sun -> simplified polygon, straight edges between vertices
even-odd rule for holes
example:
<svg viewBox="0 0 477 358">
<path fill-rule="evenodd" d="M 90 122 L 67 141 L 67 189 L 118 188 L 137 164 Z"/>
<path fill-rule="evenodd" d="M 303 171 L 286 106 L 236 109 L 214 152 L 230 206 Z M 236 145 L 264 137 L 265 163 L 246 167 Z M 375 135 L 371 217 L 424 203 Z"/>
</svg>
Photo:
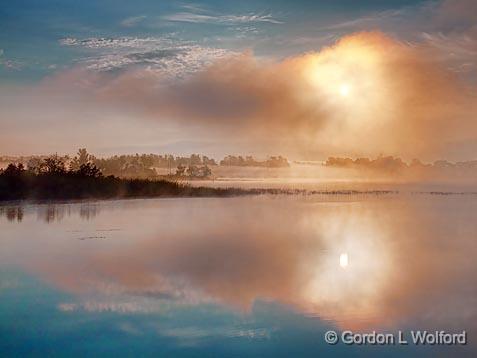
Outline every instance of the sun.
<svg viewBox="0 0 477 358">
<path fill-rule="evenodd" d="M 351 89 L 350 85 L 348 84 L 342 84 L 339 88 L 339 92 L 342 97 L 348 97 L 350 95 Z"/>
<path fill-rule="evenodd" d="M 346 253 L 342 253 L 339 258 L 339 262 L 340 266 L 344 269 L 348 266 L 349 259 L 348 258 L 348 254 Z"/>
</svg>

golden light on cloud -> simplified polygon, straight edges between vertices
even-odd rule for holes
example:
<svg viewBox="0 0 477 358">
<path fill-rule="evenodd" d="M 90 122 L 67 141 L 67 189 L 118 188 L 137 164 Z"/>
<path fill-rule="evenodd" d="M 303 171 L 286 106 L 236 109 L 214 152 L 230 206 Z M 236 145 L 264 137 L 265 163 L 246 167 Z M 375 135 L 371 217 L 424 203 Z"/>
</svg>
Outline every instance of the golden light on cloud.
<svg viewBox="0 0 477 358">
<path fill-rule="evenodd" d="M 327 122 L 323 132 L 324 137 L 339 139 L 340 142 L 350 143 L 352 138 L 348 138 L 348 134 L 354 133 L 356 129 L 371 128 L 382 122 L 382 118 L 377 118 L 376 113 L 382 112 L 382 108 L 391 108 L 392 104 L 387 90 L 386 81 L 383 71 L 384 58 L 383 47 L 392 46 L 392 41 L 381 35 L 371 34 L 360 34 L 343 38 L 333 46 L 316 53 L 310 54 L 304 62 L 305 74 L 309 82 L 315 89 L 320 101 L 329 108 L 329 116 L 331 120 Z"/>
<path fill-rule="evenodd" d="M 332 46 L 276 62 L 257 59 L 252 53 L 248 52 L 215 62 L 201 71 L 175 83 L 164 82 L 161 77 L 140 69 L 123 72 L 117 75 L 94 73 L 81 69 L 60 73 L 44 81 L 38 93 L 31 97 L 40 103 L 21 107 L 29 109 L 27 113 L 17 110 L 4 116 L 17 124 L 24 117 L 31 117 L 31 112 L 43 113 L 45 117 L 78 118 L 86 106 L 136 118 L 151 119 L 192 138 L 198 136 L 190 128 L 201 127 L 201 136 L 212 142 L 219 140 L 244 143 L 248 151 L 265 152 L 279 148 L 282 153 L 295 157 L 353 156 L 393 155 L 405 158 L 441 159 L 446 145 L 468 142 L 476 131 L 475 116 L 476 110 L 471 91 L 467 91 L 447 69 L 440 66 L 425 48 L 404 44 L 382 33 L 377 32 L 354 33 L 341 39 Z M 58 93 L 74 100 L 58 102 Z M 71 104 L 81 98 L 81 106 Z"/>
<path fill-rule="evenodd" d="M 339 92 L 342 97 L 348 97 L 350 95 L 351 91 L 351 87 L 347 84 L 342 84 L 340 87 Z"/>
</svg>

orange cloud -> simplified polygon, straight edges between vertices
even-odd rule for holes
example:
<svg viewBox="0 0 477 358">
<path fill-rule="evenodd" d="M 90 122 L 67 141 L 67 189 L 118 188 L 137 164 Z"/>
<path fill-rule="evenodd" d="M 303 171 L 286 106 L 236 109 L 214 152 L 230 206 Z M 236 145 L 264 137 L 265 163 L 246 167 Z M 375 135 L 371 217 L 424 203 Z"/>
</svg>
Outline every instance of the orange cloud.
<svg viewBox="0 0 477 358">
<path fill-rule="evenodd" d="M 41 105 L 41 111 L 29 109 L 48 117 L 47 111 L 56 111 L 52 116 L 64 115 L 82 122 L 81 115 L 86 108 L 95 109 L 95 113 L 107 112 L 110 117 L 146 118 L 183 134 L 182 137 L 211 142 L 219 140 L 227 151 L 227 143 L 242 142 L 248 152 L 279 152 L 286 155 L 304 158 L 323 158 L 330 155 L 371 156 L 382 154 L 399 156 L 409 160 L 416 157 L 426 160 L 443 159 L 471 159 L 477 149 L 475 88 L 463 82 L 453 73 L 436 60 L 435 51 L 424 45 L 402 43 L 380 32 L 364 32 L 346 36 L 331 47 L 278 61 L 262 61 L 247 53 L 217 61 L 202 71 L 185 79 L 174 82 L 146 69 L 114 74 L 96 73 L 75 69 L 45 80 L 40 87 L 41 95 L 49 105 Z M 69 96 L 63 105 L 61 100 L 65 95 Z M 111 127 L 111 136 L 116 135 Z"/>
<path fill-rule="evenodd" d="M 97 89 L 96 95 L 102 100 L 124 103 L 157 120 L 171 119 L 184 126 L 198 125 L 215 130 L 227 137 L 239 136 L 251 138 L 265 147 L 284 148 L 288 151 L 301 154 L 338 153 L 369 155 L 382 153 L 400 155 L 405 157 L 445 155 L 450 146 L 473 139 L 476 109 L 471 89 L 459 81 L 457 77 L 434 60 L 428 49 L 401 43 L 379 32 L 367 32 L 350 35 L 340 40 L 334 45 L 320 51 L 286 59 L 280 62 L 260 62 L 249 53 L 217 62 L 198 74 L 182 82 L 167 84 L 145 71 L 125 73 Z"/>
</svg>

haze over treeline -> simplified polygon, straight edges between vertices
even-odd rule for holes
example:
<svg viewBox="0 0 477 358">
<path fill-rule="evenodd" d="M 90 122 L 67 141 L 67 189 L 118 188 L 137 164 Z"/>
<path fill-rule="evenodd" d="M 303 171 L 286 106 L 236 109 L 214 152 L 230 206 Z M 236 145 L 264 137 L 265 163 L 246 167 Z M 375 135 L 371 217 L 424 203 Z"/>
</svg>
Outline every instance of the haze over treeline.
<svg viewBox="0 0 477 358">
<path fill-rule="evenodd" d="M 0 156 L 0 162 L 5 166 L 10 163 L 22 163 L 25 167 L 35 171 L 41 166 L 45 159 L 51 157 L 62 162 L 64 167 L 73 170 L 78 170 L 83 164 L 91 164 L 100 170 L 103 175 L 112 175 L 124 177 L 153 177 L 158 175 L 156 169 L 167 169 L 167 174 L 177 174 L 181 176 L 187 173 L 190 176 L 196 176 L 207 177 L 212 174 L 210 170 L 205 168 L 212 166 L 224 166 L 278 168 L 281 167 L 288 167 L 289 163 L 287 159 L 281 156 L 269 156 L 265 159 L 261 160 L 256 159 L 252 156 L 232 155 L 227 155 L 221 160 L 217 160 L 201 154 L 192 154 L 189 156 L 175 156 L 171 154 L 145 154 L 117 155 L 101 158 L 90 153 L 84 148 L 80 148 L 75 156 L 66 155 L 14 157 L 12 156 Z M 206 173 L 199 173 L 205 169 Z"/>
<path fill-rule="evenodd" d="M 452 162 L 445 160 L 437 160 L 433 162 L 427 162 L 416 159 L 406 161 L 398 157 L 380 155 L 375 158 L 360 157 L 356 158 L 344 157 L 330 157 L 325 161 L 293 161 L 281 156 L 270 156 L 266 159 L 260 160 L 256 159 L 252 156 L 228 155 L 221 160 L 198 154 L 193 154 L 189 156 L 175 156 L 171 154 L 145 154 L 117 155 L 101 158 L 90 153 L 84 148 L 80 148 L 74 156 L 67 155 L 35 156 L 22 157 L 0 156 L 0 167 L 6 168 L 9 163 L 22 164 L 25 169 L 33 173 L 42 173 L 47 161 L 57 162 L 63 169 L 75 172 L 85 166 L 89 166 L 106 177 L 110 175 L 123 178 L 141 178 L 174 180 L 181 179 L 200 179 L 207 180 L 226 177 L 231 178 L 257 177 L 308 178 L 319 178 L 330 169 L 340 169 L 332 174 L 335 179 L 364 177 L 369 179 L 386 178 L 390 180 L 435 181 L 444 180 L 457 182 L 477 179 L 477 160 L 469 161 Z M 256 171 L 261 168 L 266 170 Z"/>
</svg>

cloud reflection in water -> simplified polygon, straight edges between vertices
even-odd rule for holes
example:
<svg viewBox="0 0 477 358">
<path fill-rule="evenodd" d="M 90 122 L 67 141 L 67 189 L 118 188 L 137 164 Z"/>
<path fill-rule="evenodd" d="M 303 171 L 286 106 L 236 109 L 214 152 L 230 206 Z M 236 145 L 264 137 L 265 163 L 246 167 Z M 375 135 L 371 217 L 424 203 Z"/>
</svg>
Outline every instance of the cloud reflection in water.
<svg viewBox="0 0 477 358">
<path fill-rule="evenodd" d="M 4 265 L 15 265 L 62 290 L 77 295 L 78 302 L 64 302 L 58 308 L 64 311 L 78 310 L 132 312 L 149 312 L 164 309 L 168 304 L 193 305 L 200 303 L 215 303 L 240 312 L 249 312 L 257 300 L 274 301 L 289 305 L 304 314 L 332 320 L 343 328 L 364 329 L 399 326 L 413 323 L 425 326 L 463 329 L 475 326 L 477 291 L 471 283 L 477 266 L 475 262 L 477 223 L 471 218 L 477 204 L 466 197 L 407 197 L 324 201 L 318 198 L 263 197 L 258 198 L 142 200 L 98 203 L 92 215 L 86 221 L 80 204 L 69 204 L 70 215 L 63 215 L 61 220 L 44 222 L 34 215 L 44 207 L 24 207 L 23 222 L 2 221 L 2 230 L 8 234 L 2 238 L 3 249 L 0 258 Z M 100 230 L 104 240 L 71 240 L 80 234 L 91 236 Z M 341 253 L 347 253 L 349 261 L 345 270 L 339 265 Z"/>
</svg>

